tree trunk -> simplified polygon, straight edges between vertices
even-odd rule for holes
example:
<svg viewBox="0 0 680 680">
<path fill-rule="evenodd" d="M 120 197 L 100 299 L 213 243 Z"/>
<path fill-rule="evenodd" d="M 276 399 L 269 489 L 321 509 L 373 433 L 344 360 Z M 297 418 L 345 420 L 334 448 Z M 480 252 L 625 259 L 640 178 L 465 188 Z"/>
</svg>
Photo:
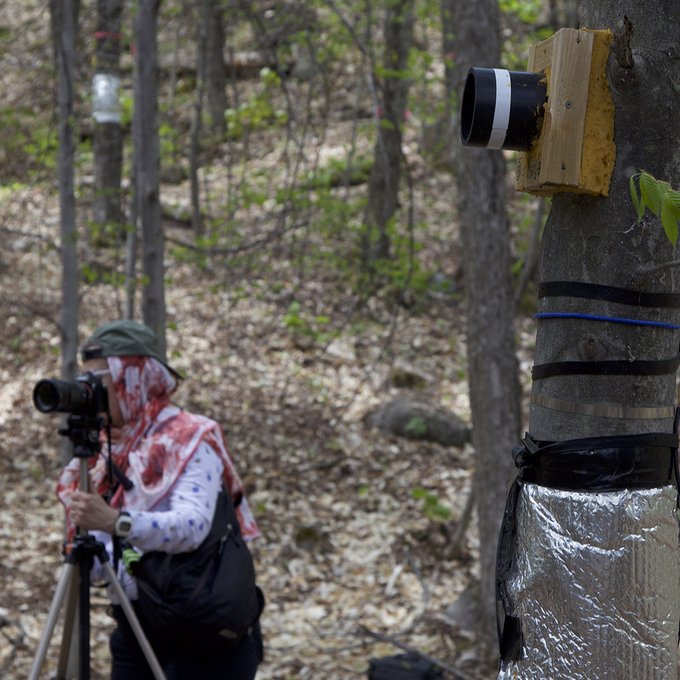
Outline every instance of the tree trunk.
<svg viewBox="0 0 680 680">
<path fill-rule="evenodd" d="M 512 470 L 510 451 L 517 442 L 521 424 L 520 399 L 514 336 L 514 305 L 511 276 L 509 227 L 505 207 L 505 162 L 501 152 L 478 149 L 459 150 L 455 161 L 458 192 L 458 216 L 462 233 L 467 322 L 467 342 L 470 398 L 473 426 L 472 439 L 476 454 L 474 483 L 479 524 L 481 572 L 481 641 L 489 660 L 495 652 L 496 622 L 495 572 L 497 539 L 502 518 L 507 486 Z M 447 86 L 450 97 L 456 92 L 461 96 L 467 69 L 476 64 L 497 64 L 500 57 L 499 32 L 499 15 L 496 0 L 479 0 L 473 3 L 456 0 L 444 0 L 442 4 L 444 22 L 445 52 L 456 53 L 455 65 L 447 68 Z"/>
<path fill-rule="evenodd" d="M 673 258 L 673 250 L 658 220 L 647 214 L 641 225 L 635 224 L 635 213 L 629 194 L 629 176 L 641 168 L 677 187 L 680 182 L 680 163 L 676 152 L 680 138 L 680 93 L 668 86 L 680 70 L 673 60 L 678 51 L 668 26 L 680 26 L 672 10 L 675 2 L 619 2 L 585 3 L 584 26 L 616 29 L 620 17 L 625 13 L 633 22 L 632 46 L 635 58 L 634 68 L 621 68 L 614 57 L 609 65 L 616 110 L 615 122 L 617 159 L 608 198 L 596 198 L 566 194 L 556 194 L 544 232 L 540 269 L 540 281 L 581 281 L 648 290 L 664 291 L 677 290 L 680 277 L 672 267 L 645 278 L 645 269 Z M 560 360 L 651 359 L 676 356 L 678 338 L 664 329 L 602 324 L 576 320 L 548 321 L 539 323 L 535 363 Z M 588 402 L 613 400 L 627 407 L 674 403 L 675 376 L 612 376 L 560 377 L 534 382 L 533 395 L 560 393 L 563 399 L 574 399 Z M 531 406 L 531 432 L 540 439 L 558 440 L 590 435 L 666 430 L 672 426 L 672 418 L 659 422 L 582 416 Z M 579 310 L 590 313 L 616 316 L 622 309 L 603 302 L 565 300 L 559 311 Z M 543 299 L 542 311 L 557 309 L 553 299 Z M 666 9 L 670 16 L 664 25 L 662 19 Z"/>
<path fill-rule="evenodd" d="M 95 111 L 94 146 L 95 173 L 94 222 L 104 234 L 113 226 L 113 234 L 118 237 L 122 221 L 121 198 L 122 150 L 122 137 L 120 123 L 120 112 L 115 110 L 115 106 L 109 111 Z M 121 51 L 121 22 L 123 6 L 123 0 L 98 0 L 97 7 L 96 54 L 96 78 L 109 85 L 108 89 L 117 96 L 116 80 L 119 74 L 119 63 Z"/>
<path fill-rule="evenodd" d="M 226 131 L 225 112 L 227 108 L 226 85 L 226 76 L 223 52 L 225 39 L 224 30 L 224 13 L 220 0 L 201 0 L 201 27 L 199 31 L 200 40 L 199 51 L 204 51 L 203 74 L 199 73 L 199 78 L 204 79 L 211 130 L 223 137 Z"/>
<path fill-rule="evenodd" d="M 405 76 L 409 53 L 413 38 L 413 0 L 387 0 L 385 14 L 385 51 L 383 67 L 387 75 L 382 79 L 381 92 L 376 92 L 377 138 L 374 153 L 374 163 L 369 181 L 368 205 L 366 210 L 364 256 L 370 267 L 376 260 L 390 257 L 390 247 L 389 224 L 397 209 L 402 157 L 402 128 L 406 110 L 409 82 Z"/>
<path fill-rule="evenodd" d="M 61 333 L 61 375 L 64 380 L 72 380 L 76 374 L 78 339 L 79 303 L 79 283 L 76 245 L 77 241 L 76 212 L 74 185 L 74 165 L 75 147 L 72 123 L 73 117 L 73 98 L 75 58 L 75 35 L 76 17 L 72 0 L 56 1 L 51 2 L 52 21 L 55 32 L 56 60 L 58 81 L 57 100 L 59 127 L 58 175 L 61 224 L 60 237 L 60 249 L 62 269 L 61 304 L 59 325 Z M 71 447 L 66 444 L 62 450 L 62 462 L 67 463 L 71 456 Z"/>
<path fill-rule="evenodd" d="M 159 189 L 159 166 L 160 160 L 158 122 L 158 76 L 157 23 L 160 0 L 140 0 L 135 29 L 136 46 L 134 95 L 135 99 L 135 167 L 138 203 L 138 213 L 141 226 L 142 248 L 142 272 L 144 279 L 142 298 L 142 313 L 144 322 L 157 333 L 163 353 L 165 349 L 165 328 L 166 314 L 164 290 L 164 237 L 162 228 Z"/>
<path fill-rule="evenodd" d="M 215 57 L 209 53 L 208 37 L 211 32 L 210 24 L 214 9 L 212 0 L 203 0 L 201 5 L 202 17 L 198 32 L 197 57 L 197 83 L 190 130 L 189 163 L 191 209 L 192 209 L 192 229 L 197 238 L 204 236 L 204 229 L 203 216 L 201 211 L 199 167 L 201 146 L 203 107 L 204 96 L 207 84 L 209 100 L 208 106 L 211 110 L 214 103 L 210 103 L 210 89 L 215 87 L 215 83 L 209 83 L 210 60 Z M 224 121 L 224 109 L 222 109 L 221 120 Z M 220 64 L 222 60 L 222 53 L 220 47 Z"/>
<path fill-rule="evenodd" d="M 669 481 L 657 481 L 651 488 L 632 485 L 603 493 L 575 489 L 556 491 L 543 484 L 525 484 L 518 500 L 516 558 L 510 585 L 512 604 L 521 622 L 524 639 L 522 657 L 509 665 L 503 678 L 606 678 L 627 679 L 676 678 L 677 635 L 680 616 L 678 541 L 674 488 Z M 680 182 L 680 90 L 672 84 L 680 82 L 680 62 L 677 45 L 680 23 L 675 0 L 586 0 L 582 9 L 582 26 L 595 29 L 611 29 L 618 34 L 608 68 L 615 108 L 616 162 L 608 198 L 557 194 L 544 232 L 539 274 L 541 282 L 583 282 L 653 293 L 678 293 L 680 278 L 677 268 L 654 269 L 655 265 L 673 259 L 673 250 L 658 220 L 648 214 L 638 225 L 629 192 L 629 177 L 641 168 L 677 187 Z M 562 443 L 590 437 L 583 459 L 592 459 L 614 436 L 672 433 L 676 378 L 674 368 L 661 375 L 645 375 L 634 362 L 674 359 L 678 352 L 678 332 L 654 325 L 641 326 L 597 320 L 550 318 L 539 321 L 534 364 L 590 362 L 597 373 L 534 375 L 529 428 L 533 440 Z M 538 312 L 582 314 L 610 318 L 680 323 L 678 309 L 564 295 L 540 298 Z M 627 473 L 628 449 L 618 441 L 609 452 L 610 475 Z M 637 445 L 635 458 L 649 463 L 652 450 L 670 465 L 671 445 Z M 600 374 L 598 363 L 618 360 L 635 374 Z M 538 585 L 550 581 L 550 590 Z"/>
<path fill-rule="evenodd" d="M 137 284 L 136 280 L 138 233 L 138 206 L 136 186 L 136 172 L 133 166 L 132 175 L 132 196 L 130 202 L 130 217 L 126 239 L 125 256 L 125 300 L 124 319 L 134 319 L 134 313 Z"/>
<path fill-rule="evenodd" d="M 205 234 L 203 215 L 201 209 L 201 197 L 200 186 L 199 165 L 201 146 L 200 141 L 202 130 L 202 110 L 203 90 L 202 85 L 199 84 L 193 109 L 190 131 L 189 166 L 191 214 L 192 230 L 197 238 L 201 237 Z"/>
</svg>

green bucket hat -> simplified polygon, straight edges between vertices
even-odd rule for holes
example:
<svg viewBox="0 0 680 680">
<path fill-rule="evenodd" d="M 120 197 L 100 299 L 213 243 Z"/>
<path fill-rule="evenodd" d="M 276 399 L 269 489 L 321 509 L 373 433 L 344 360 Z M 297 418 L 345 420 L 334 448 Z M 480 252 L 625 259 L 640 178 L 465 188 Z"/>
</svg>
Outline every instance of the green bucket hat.
<svg viewBox="0 0 680 680">
<path fill-rule="evenodd" d="M 145 356 L 152 357 L 161 362 L 177 379 L 183 379 L 182 375 L 166 363 L 160 353 L 158 340 L 154 331 L 146 325 L 130 320 L 121 320 L 109 323 L 97 328 L 84 345 L 81 353 L 83 361 L 98 358 L 114 356 Z"/>
</svg>

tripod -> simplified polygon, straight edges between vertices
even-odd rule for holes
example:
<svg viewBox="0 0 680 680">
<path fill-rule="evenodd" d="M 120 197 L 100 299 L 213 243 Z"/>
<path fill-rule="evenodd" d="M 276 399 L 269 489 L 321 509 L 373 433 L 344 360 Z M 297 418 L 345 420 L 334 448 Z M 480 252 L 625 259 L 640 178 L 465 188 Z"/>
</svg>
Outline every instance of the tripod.
<svg viewBox="0 0 680 680">
<path fill-rule="evenodd" d="M 76 621 L 76 610 L 79 614 L 78 623 L 79 656 L 78 661 L 78 680 L 90 680 L 90 571 L 95 556 L 99 559 L 106 573 L 108 580 L 122 606 L 124 612 L 156 680 L 165 680 L 165 675 L 145 634 L 133 608 L 123 589 L 111 564 L 104 545 L 86 532 L 79 530 L 73 543 L 65 549 L 64 564 L 50 608 L 47 620 L 28 680 L 37 680 L 45 659 L 48 647 L 62 607 L 66 601 L 63 635 L 56 680 L 66 680 L 72 636 Z M 74 441 L 74 455 L 80 459 L 79 488 L 88 489 L 87 458 L 99 451 L 99 422 L 94 429 L 87 423 L 83 425 L 81 416 L 70 415 L 68 429 L 59 431 Z"/>
</svg>

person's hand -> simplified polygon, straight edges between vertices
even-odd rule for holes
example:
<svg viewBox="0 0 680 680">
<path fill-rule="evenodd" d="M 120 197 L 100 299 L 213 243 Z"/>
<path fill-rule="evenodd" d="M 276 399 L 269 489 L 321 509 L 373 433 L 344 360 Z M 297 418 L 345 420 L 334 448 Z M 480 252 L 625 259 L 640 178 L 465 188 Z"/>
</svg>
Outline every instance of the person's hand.
<svg viewBox="0 0 680 680">
<path fill-rule="evenodd" d="M 115 524 L 118 517 L 118 511 L 108 505 L 100 495 L 79 491 L 75 491 L 72 496 L 72 501 L 70 507 L 71 518 L 78 527 L 85 530 L 101 530 L 113 534 L 115 530 Z"/>
</svg>

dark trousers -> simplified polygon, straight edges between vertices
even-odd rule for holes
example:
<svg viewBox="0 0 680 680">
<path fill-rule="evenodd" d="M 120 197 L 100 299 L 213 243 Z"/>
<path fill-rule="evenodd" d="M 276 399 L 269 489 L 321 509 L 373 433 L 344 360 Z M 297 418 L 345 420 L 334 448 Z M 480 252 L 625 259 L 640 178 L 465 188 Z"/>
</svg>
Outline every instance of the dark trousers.
<svg viewBox="0 0 680 680">
<path fill-rule="evenodd" d="M 194 643 L 183 645 L 174 640 L 170 642 L 159 639 L 150 639 L 151 645 L 168 680 L 254 680 L 257 667 L 263 656 L 263 646 L 259 624 L 255 624 L 251 633 L 247 635 L 233 648 L 226 650 L 218 650 L 204 649 Z M 117 625 L 110 637 L 110 646 L 112 657 L 111 680 L 154 680 L 153 674 L 139 645 L 132 629 L 121 607 L 115 606 L 112 612 Z"/>
</svg>

